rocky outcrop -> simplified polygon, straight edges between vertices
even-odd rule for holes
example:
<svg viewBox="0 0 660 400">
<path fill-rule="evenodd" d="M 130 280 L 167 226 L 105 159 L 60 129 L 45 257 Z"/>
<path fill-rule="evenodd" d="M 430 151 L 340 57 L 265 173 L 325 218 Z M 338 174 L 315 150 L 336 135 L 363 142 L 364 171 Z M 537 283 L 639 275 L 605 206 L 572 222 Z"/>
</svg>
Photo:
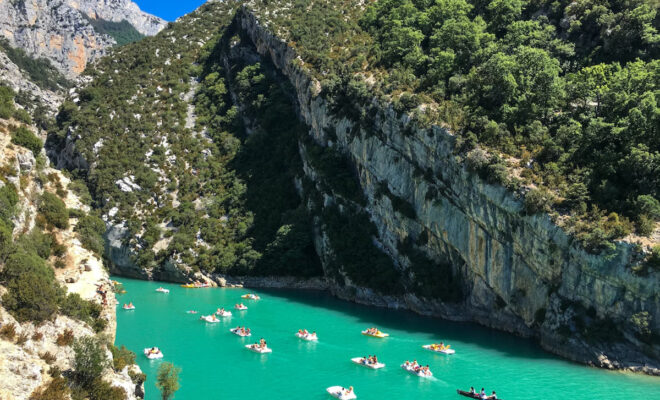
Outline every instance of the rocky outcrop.
<svg viewBox="0 0 660 400">
<path fill-rule="evenodd" d="M 57 336 L 69 329 L 75 338 L 97 335 L 88 324 L 60 315 L 41 324 L 29 322 L 20 323 L 0 305 L 0 327 L 14 326 L 15 337 L 0 338 L 0 400 L 17 400 L 28 399 L 35 389 L 47 385 L 51 379 L 48 371 L 53 367 L 58 367 L 62 372 L 72 369 L 74 354 L 72 348 L 67 345 L 61 346 L 56 344 Z M 67 190 L 70 180 L 59 171 L 44 165 L 39 165 L 30 150 L 11 144 L 9 133 L 0 128 L 0 158 L 6 171 L 13 171 L 2 176 L 7 182 L 19 188 L 17 210 L 13 221 L 15 237 L 34 229 L 37 213 L 37 200 L 45 191 L 56 192 L 55 183 L 59 183 L 61 196 L 67 207 L 84 213 L 90 210 L 74 193 Z M 107 320 L 103 334 L 110 343 L 114 342 L 116 327 L 116 302 L 112 294 L 112 284 L 99 256 L 83 247 L 74 229 L 77 222 L 73 217 L 67 229 L 54 229 L 50 232 L 66 250 L 61 256 L 65 266 L 54 270 L 56 279 L 68 293 L 77 293 L 81 298 L 102 304 L 101 318 Z M 143 391 L 142 384 L 136 385 L 128 373 L 129 368 L 133 376 L 141 372 L 135 364 L 118 373 L 109 368 L 103 374 L 103 379 L 124 390 L 128 400 L 137 399 L 135 392 Z M 109 295 L 105 300 L 96 290 L 100 285 Z M 0 298 L 7 291 L 0 284 Z M 6 122 L 17 122 L 0 120 L 4 128 Z M 108 358 L 112 361 L 112 355 L 108 350 Z M 47 358 L 46 354 L 51 354 L 52 361 Z M 6 184 L 0 179 L 0 186 Z"/>
<path fill-rule="evenodd" d="M 90 23 L 81 13 L 87 14 L 91 18 L 99 18 L 116 22 L 126 19 L 139 31 L 147 35 L 155 34 L 165 26 L 166 22 L 158 18 L 142 12 L 133 2 L 126 0 L 24 0 L 18 1 L 2 0 L 0 4 L 0 35 L 4 36 L 13 47 L 21 48 L 34 57 L 43 57 L 50 60 L 67 77 L 72 78 L 81 73 L 90 62 L 106 54 L 107 49 L 117 43 L 110 36 L 96 32 Z"/>
<path fill-rule="evenodd" d="M 399 269 L 409 289 L 404 296 L 384 296 L 373 290 L 356 286 L 346 279 L 333 285 L 334 292 L 341 297 L 370 304 L 415 310 L 420 313 L 452 319 L 474 321 L 490 327 L 537 338 L 546 349 L 574 360 L 604 367 L 635 369 L 660 374 L 660 348 L 658 343 L 642 343 L 630 330 L 630 317 L 645 312 L 653 334 L 660 334 L 660 273 L 642 277 L 633 274 L 630 268 L 634 251 L 628 243 L 618 243 L 614 254 L 590 255 L 546 215 L 527 216 L 522 211 L 521 201 L 503 187 L 489 184 L 468 170 L 454 149 L 455 137 L 444 128 L 419 129 L 413 126 L 408 116 L 398 114 L 386 105 L 378 105 L 378 111 L 370 126 L 364 127 L 344 116 L 332 114 L 326 100 L 319 95 L 320 84 L 301 68 L 295 52 L 284 40 L 271 34 L 250 11 L 244 8 L 237 18 L 241 29 L 263 57 L 268 58 L 293 85 L 302 117 L 310 128 L 309 134 L 318 145 L 335 147 L 348 156 L 357 172 L 366 203 L 362 208 L 378 229 L 376 241 Z M 412 290 L 417 279 L 410 267 L 411 257 L 402 243 L 409 244 L 428 259 L 430 265 L 452 265 L 448 273 L 457 277 L 463 296 L 459 301 L 423 298 Z M 318 182 L 312 164 L 306 161 L 305 172 L 328 205 L 337 202 L 337 195 Z M 319 223 L 316 247 L 326 269 L 334 251 Z M 611 341 L 594 339 L 594 333 L 615 325 L 623 336 Z M 407 203 L 413 211 L 406 213 L 397 210 L 392 198 Z M 306 158 L 305 144 L 301 142 L 301 155 Z M 384 184 L 391 196 L 382 196 Z"/>
<path fill-rule="evenodd" d="M 0 81 L 13 89 L 15 93 L 23 92 L 28 94 L 33 99 L 39 99 L 52 115 L 54 114 L 63 100 L 63 96 L 59 93 L 44 89 L 30 81 L 29 77 L 0 50 Z"/>
<path fill-rule="evenodd" d="M 146 36 L 151 36 L 155 35 L 159 32 L 167 25 L 167 21 L 142 11 L 137 4 L 130 0 L 66 0 L 66 4 L 72 8 L 81 11 L 91 18 L 96 19 L 102 19 L 107 21 L 118 22 L 125 20 L 131 24 L 137 31 Z"/>
</svg>

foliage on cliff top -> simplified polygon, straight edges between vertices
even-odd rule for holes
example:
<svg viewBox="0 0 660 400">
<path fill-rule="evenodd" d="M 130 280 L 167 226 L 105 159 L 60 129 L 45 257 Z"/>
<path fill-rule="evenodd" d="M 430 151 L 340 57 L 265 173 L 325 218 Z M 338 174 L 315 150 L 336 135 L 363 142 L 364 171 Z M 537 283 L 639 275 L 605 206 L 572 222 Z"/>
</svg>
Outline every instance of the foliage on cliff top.
<svg viewBox="0 0 660 400">
<path fill-rule="evenodd" d="M 91 18 L 83 13 L 83 15 L 87 21 L 91 24 L 95 31 L 102 34 L 106 34 L 112 37 L 116 41 L 118 46 L 120 46 L 141 40 L 145 36 L 140 33 L 126 20 L 119 22 L 110 21 L 98 18 Z"/>
<path fill-rule="evenodd" d="M 337 100 L 342 106 L 342 115 L 348 115 L 344 104 L 361 104 L 360 96 L 379 96 L 383 102 L 393 102 L 396 110 L 416 113 L 419 125 L 437 121 L 451 127 L 468 149 L 476 143 L 519 159 L 523 182 L 546 187 L 556 194 L 554 208 L 583 221 L 594 206 L 635 221 L 638 234 L 647 235 L 658 225 L 640 206 L 641 195 L 660 199 L 660 144 L 658 94 L 660 87 L 660 40 L 658 11 L 649 1 L 637 0 L 627 2 L 498 0 L 493 2 L 474 0 L 383 0 L 356 7 L 353 2 L 321 0 L 296 0 L 294 9 L 283 12 L 275 2 L 255 0 L 250 3 L 262 22 L 296 48 L 306 68 L 320 81 L 331 100 L 342 93 L 352 93 L 350 101 Z M 421 114 L 417 106 L 434 104 Z M 592 225 L 583 223 L 580 228 L 589 230 Z"/>
</svg>

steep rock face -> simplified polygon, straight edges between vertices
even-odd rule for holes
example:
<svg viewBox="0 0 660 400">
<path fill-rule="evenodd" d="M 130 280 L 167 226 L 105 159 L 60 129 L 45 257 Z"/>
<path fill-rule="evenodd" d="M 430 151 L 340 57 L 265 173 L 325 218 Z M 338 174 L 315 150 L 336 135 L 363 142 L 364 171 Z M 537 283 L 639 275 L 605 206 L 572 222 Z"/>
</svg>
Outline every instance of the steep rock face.
<svg viewBox="0 0 660 400">
<path fill-rule="evenodd" d="M 67 5 L 84 13 L 90 17 L 95 19 L 99 18 L 105 20 L 115 22 L 128 21 L 137 31 L 146 36 L 152 36 L 156 34 L 166 26 L 167 22 L 160 18 L 141 11 L 137 4 L 129 0 L 66 0 Z"/>
<path fill-rule="evenodd" d="M 72 368 L 74 355 L 71 346 L 60 346 L 56 344 L 57 337 L 67 329 L 71 330 L 75 338 L 96 335 L 88 324 L 58 314 L 53 320 L 38 324 L 30 322 L 20 323 L 0 304 L 0 326 L 15 325 L 17 336 L 24 335 L 29 339 L 24 343 L 20 344 L 6 338 L 0 339 L 0 398 L 10 400 L 28 399 L 35 389 L 47 385 L 51 379 L 48 371 L 55 365 L 63 371 Z M 66 250 L 62 257 L 65 267 L 56 269 L 55 276 L 60 285 L 69 293 L 77 293 L 81 298 L 102 304 L 101 316 L 107 323 L 103 332 L 113 343 L 116 331 L 116 302 L 111 294 L 104 303 L 96 288 L 100 286 L 107 292 L 112 293 L 112 283 L 100 257 L 83 247 L 75 231 L 76 219 L 72 218 L 68 228 L 55 230 L 53 233 Z M 37 214 L 37 200 L 45 191 L 56 192 L 52 182 L 44 182 L 41 177 L 48 176 L 66 188 L 71 181 L 59 171 L 46 166 L 41 170 L 31 150 L 10 143 L 10 135 L 1 128 L 0 133 L 0 160 L 15 173 L 3 176 L 7 182 L 21 188 L 18 192 L 17 211 L 13 220 L 15 237 L 34 228 Z M 113 385 L 124 389 L 128 400 L 137 399 L 136 393 L 143 389 L 141 384 L 136 387 L 128 373 L 129 368 L 134 374 L 141 372 L 137 365 L 131 365 L 119 373 L 107 368 L 102 377 Z M 68 208 L 88 212 L 90 207 L 83 204 L 78 195 L 64 188 L 63 200 Z M 52 364 L 47 363 L 41 356 L 47 352 L 54 356 Z M 6 292 L 6 288 L 0 284 L 0 298 Z M 0 186 L 6 185 L 0 179 Z M 0 120 L 3 124 L 11 121 Z M 112 359 L 110 351 L 107 356 Z"/>
<path fill-rule="evenodd" d="M 243 9 L 238 18 L 243 32 L 254 44 L 260 54 L 270 59 L 294 86 L 302 117 L 310 127 L 310 134 L 316 143 L 333 146 L 348 155 L 359 175 L 359 182 L 367 200 L 364 209 L 378 229 L 376 240 L 383 251 L 391 257 L 406 281 L 414 283 L 416 278 L 410 267 L 410 256 L 402 250 L 402 243 L 413 241 L 415 247 L 434 263 L 450 265 L 463 290 L 463 301 L 451 302 L 421 298 L 410 290 L 402 296 L 383 296 L 372 290 L 355 286 L 347 279 L 335 286 L 336 293 L 342 297 L 383 306 L 409 308 L 421 313 L 455 319 L 475 321 L 485 325 L 527 336 L 535 336 L 549 350 L 575 360 L 605 367 L 627 367 L 658 374 L 659 345 L 641 343 L 626 328 L 632 315 L 647 311 L 652 332 L 660 333 L 660 277 L 657 273 L 644 277 L 634 275 L 630 269 L 632 249 L 628 244 L 618 243 L 615 254 L 608 256 L 588 254 L 545 215 L 525 216 L 520 201 L 502 187 L 489 184 L 469 172 L 454 151 L 455 136 L 438 126 L 428 130 L 412 129 L 406 116 L 401 117 L 389 108 L 381 107 L 368 133 L 349 119 L 331 114 L 328 103 L 319 95 L 320 85 L 298 67 L 297 55 L 284 41 L 274 36 L 247 10 Z M 587 342 L 588 334 L 580 335 L 585 326 L 601 331 L 613 323 L 626 332 L 613 343 Z M 317 226 L 316 247 L 326 268 L 334 251 L 321 227 Z M 414 210 L 415 217 L 407 216 L 394 208 L 391 198 L 378 194 L 384 183 L 392 196 L 407 202 Z M 316 182 L 316 189 L 323 193 L 325 203 L 333 203 L 337 196 Z M 305 164 L 306 175 L 314 182 L 316 175 L 310 163 Z M 301 143 L 301 151 L 305 159 L 305 145 Z"/>
<path fill-rule="evenodd" d="M 28 0 L 20 1 L 0 0 L 0 34 L 6 38 L 12 46 L 24 49 L 30 56 L 47 58 L 70 79 L 82 72 L 88 63 L 104 55 L 107 49 L 116 43 L 109 35 L 97 33 L 81 12 L 97 18 L 113 21 L 125 19 L 134 24 L 135 28 L 146 34 L 156 33 L 165 26 L 165 21 L 142 12 L 135 4 L 127 0 L 105 1 L 41 0 Z"/>
</svg>

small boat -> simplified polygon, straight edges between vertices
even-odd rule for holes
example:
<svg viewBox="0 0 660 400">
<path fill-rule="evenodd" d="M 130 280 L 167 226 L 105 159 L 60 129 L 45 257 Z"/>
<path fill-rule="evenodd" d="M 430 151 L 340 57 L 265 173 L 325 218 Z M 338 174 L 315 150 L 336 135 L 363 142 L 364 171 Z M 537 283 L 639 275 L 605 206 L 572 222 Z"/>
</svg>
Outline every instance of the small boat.
<svg viewBox="0 0 660 400">
<path fill-rule="evenodd" d="M 184 284 L 180 285 L 181 287 L 186 288 L 207 288 L 212 286 L 208 283 L 190 283 L 188 284 Z"/>
<path fill-rule="evenodd" d="M 385 333 L 382 332 L 378 330 L 374 333 L 370 333 L 369 330 L 366 330 L 362 331 L 362 333 L 363 335 L 377 338 L 384 338 L 389 336 L 389 334 Z"/>
<path fill-rule="evenodd" d="M 257 353 L 263 354 L 272 353 L 272 349 L 268 348 L 269 347 L 262 348 L 257 344 L 252 344 L 244 346 L 247 348 L 247 349 Z"/>
<path fill-rule="evenodd" d="M 134 310 L 135 308 L 135 306 L 131 304 L 124 304 L 122 308 L 125 310 Z"/>
<path fill-rule="evenodd" d="M 450 354 L 455 354 L 455 350 L 448 348 L 450 347 L 449 345 L 442 347 L 433 344 L 431 345 L 424 345 L 422 346 L 423 348 L 436 353 L 440 353 L 449 355 Z"/>
<path fill-rule="evenodd" d="M 478 393 L 471 393 L 467 391 L 462 391 L 464 390 L 457 389 L 457 393 L 460 395 L 471 398 L 477 399 L 481 398 L 480 397 Z M 498 396 L 498 400 L 503 400 L 499 398 Z"/>
<path fill-rule="evenodd" d="M 156 347 L 152 348 L 145 348 L 144 351 L 145 356 L 150 359 L 158 359 L 163 358 L 163 354 L 161 350 Z"/>
<path fill-rule="evenodd" d="M 248 309 L 248 307 L 242 304 L 236 304 L 234 308 L 239 311 L 244 311 Z"/>
<path fill-rule="evenodd" d="M 250 337 L 251 335 L 251 333 L 244 333 L 238 328 L 233 328 L 229 331 L 241 337 Z"/>
<path fill-rule="evenodd" d="M 207 315 L 209 316 L 203 316 L 199 318 L 209 323 L 216 323 L 220 321 L 215 315 Z"/>
<path fill-rule="evenodd" d="M 188 310 L 190 311 L 186 311 L 186 313 L 191 314 L 196 314 L 199 312 L 195 310 Z"/>
<path fill-rule="evenodd" d="M 353 391 L 350 391 L 341 386 L 331 386 L 326 389 L 327 393 L 333 397 L 342 400 L 350 400 L 357 399 L 357 397 Z"/>
<path fill-rule="evenodd" d="M 155 290 L 158 292 L 165 293 L 169 293 L 169 289 L 165 289 L 165 288 L 160 287 Z"/>
<path fill-rule="evenodd" d="M 361 366 L 362 366 L 373 369 L 379 369 L 385 367 L 385 363 L 366 363 L 364 358 L 362 357 L 356 357 L 351 359 L 352 362 Z"/>
<path fill-rule="evenodd" d="M 231 317 L 232 315 L 233 314 L 229 311 L 223 310 L 219 310 L 214 314 L 220 317 Z"/>
<path fill-rule="evenodd" d="M 309 333 L 305 334 L 305 333 L 298 332 L 294 335 L 299 338 L 306 341 L 318 341 L 318 338 L 316 334 L 314 333 Z"/>
<path fill-rule="evenodd" d="M 407 371 L 412 374 L 417 376 L 421 378 L 429 378 L 433 377 L 433 375 L 431 371 L 425 372 L 420 369 L 416 370 L 415 369 L 412 365 L 406 365 L 405 363 L 401 365 L 401 368 Z"/>
<path fill-rule="evenodd" d="M 258 295 L 250 293 L 251 294 L 246 294 L 241 296 L 241 298 L 245 299 L 254 300 L 260 300 L 260 297 Z"/>
</svg>

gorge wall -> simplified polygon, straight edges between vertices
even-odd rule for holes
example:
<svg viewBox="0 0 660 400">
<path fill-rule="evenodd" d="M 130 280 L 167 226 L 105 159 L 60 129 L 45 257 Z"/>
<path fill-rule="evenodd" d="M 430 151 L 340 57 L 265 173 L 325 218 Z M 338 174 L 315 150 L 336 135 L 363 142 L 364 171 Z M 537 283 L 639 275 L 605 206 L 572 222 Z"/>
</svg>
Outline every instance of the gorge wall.
<svg viewBox="0 0 660 400">
<path fill-rule="evenodd" d="M 250 11 L 245 8 L 237 15 L 241 33 L 249 39 L 263 58 L 271 61 L 294 86 L 301 116 L 310 128 L 309 133 L 316 144 L 333 147 L 348 156 L 359 176 L 359 183 L 366 198 L 365 205 L 352 204 L 366 211 L 378 230 L 373 242 L 394 261 L 408 287 L 407 294 L 387 296 L 355 284 L 341 271 L 329 271 L 334 251 L 318 217 L 316 247 L 329 277 L 335 281 L 333 291 L 340 297 L 369 304 L 410 309 L 420 313 L 456 320 L 474 321 L 487 326 L 538 339 L 544 348 L 570 359 L 608 368 L 628 368 L 659 374 L 660 347 L 656 341 L 643 342 L 634 336 L 630 321 L 632 316 L 645 316 L 654 335 L 660 333 L 659 275 L 637 276 L 631 272 L 632 247 L 625 243 L 618 243 L 614 255 L 606 256 L 589 254 L 545 215 L 526 216 L 522 209 L 522 202 L 501 186 L 489 184 L 468 170 L 455 152 L 455 137 L 444 128 L 419 129 L 408 125 L 410 121 L 386 106 L 381 107 L 371 126 L 365 127 L 346 117 L 332 112 L 328 103 L 320 94 L 320 84 L 301 68 L 295 52 L 287 43 L 269 32 Z M 430 267 L 451 265 L 450 270 L 433 276 L 438 280 L 453 279 L 463 292 L 461 298 L 448 301 L 420 296 L 410 289 L 419 283 L 411 266 L 411 255 L 422 251 Z M 323 197 L 324 207 L 347 201 L 321 183 L 307 155 L 307 145 L 302 141 L 299 148 L 305 162 L 305 173 Z M 619 331 L 615 340 L 601 339 L 598 334 Z M 404 201 L 413 211 L 404 212 L 395 204 Z"/>
<path fill-rule="evenodd" d="M 0 35 L 7 39 L 11 46 L 23 49 L 32 57 L 43 57 L 49 60 L 67 77 L 72 78 L 81 73 L 90 62 L 104 55 L 109 47 L 117 43 L 110 35 L 96 31 L 84 14 L 89 18 L 115 22 L 128 21 L 136 30 L 144 35 L 155 35 L 167 24 L 164 20 L 140 11 L 136 4 L 128 0 L 100 0 L 96 1 L 52 0 L 41 0 L 19 1 L 1 0 L 0 5 Z"/>
</svg>

